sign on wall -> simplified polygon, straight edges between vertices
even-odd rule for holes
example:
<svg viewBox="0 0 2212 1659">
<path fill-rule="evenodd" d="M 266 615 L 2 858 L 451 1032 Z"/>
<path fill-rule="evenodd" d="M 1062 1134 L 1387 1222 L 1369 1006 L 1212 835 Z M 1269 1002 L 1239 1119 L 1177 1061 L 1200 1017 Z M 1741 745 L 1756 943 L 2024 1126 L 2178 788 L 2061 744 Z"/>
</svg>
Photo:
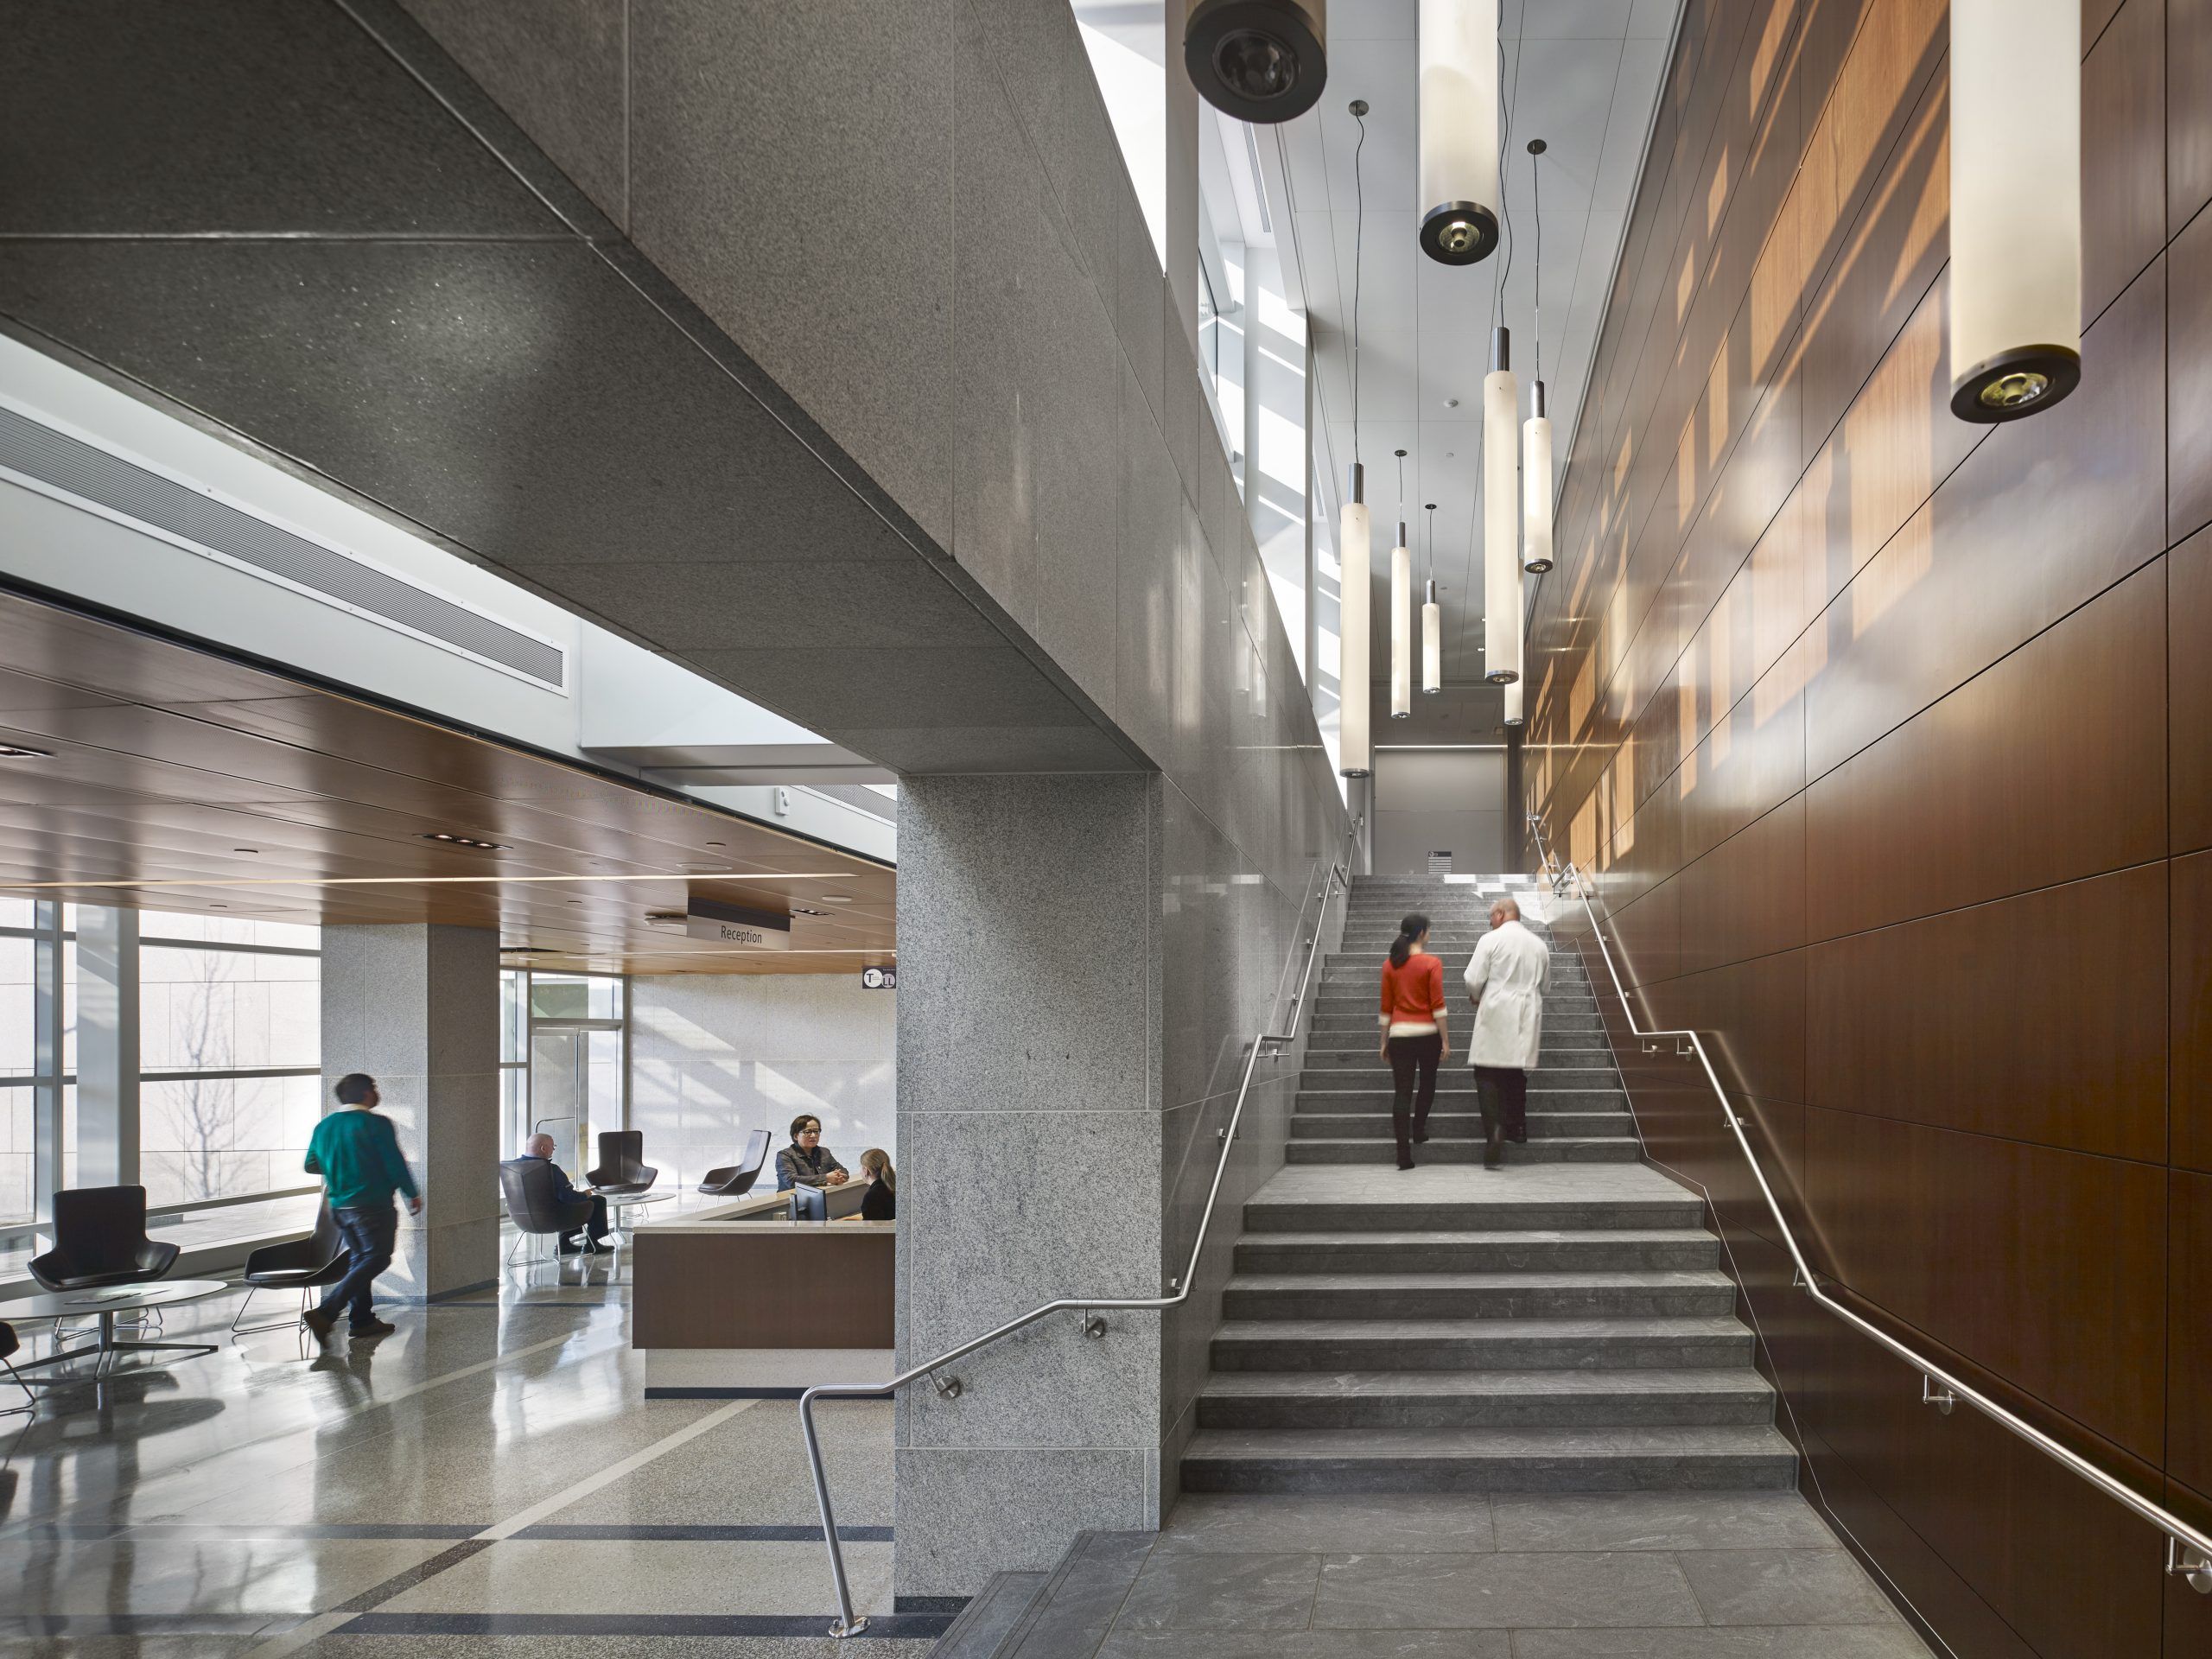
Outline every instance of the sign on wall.
<svg viewBox="0 0 2212 1659">
<path fill-rule="evenodd" d="M 896 988 L 896 969 L 890 966 L 868 966 L 861 970 L 861 979 L 862 988 L 892 990 Z"/>
</svg>

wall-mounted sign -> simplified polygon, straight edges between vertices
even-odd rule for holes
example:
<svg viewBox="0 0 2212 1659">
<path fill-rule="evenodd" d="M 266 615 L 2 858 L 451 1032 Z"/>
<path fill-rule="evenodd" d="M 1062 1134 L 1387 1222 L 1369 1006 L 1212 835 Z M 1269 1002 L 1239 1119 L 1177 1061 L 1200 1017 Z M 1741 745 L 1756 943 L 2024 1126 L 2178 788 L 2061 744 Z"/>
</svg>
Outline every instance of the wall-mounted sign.
<svg viewBox="0 0 2212 1659">
<path fill-rule="evenodd" d="M 862 988 L 892 990 L 896 988 L 896 969 L 890 966 L 868 966 L 861 970 Z"/>
<path fill-rule="evenodd" d="M 689 901 L 685 919 L 687 937 L 741 948 L 786 952 L 792 948 L 790 916 L 695 897 Z"/>
</svg>

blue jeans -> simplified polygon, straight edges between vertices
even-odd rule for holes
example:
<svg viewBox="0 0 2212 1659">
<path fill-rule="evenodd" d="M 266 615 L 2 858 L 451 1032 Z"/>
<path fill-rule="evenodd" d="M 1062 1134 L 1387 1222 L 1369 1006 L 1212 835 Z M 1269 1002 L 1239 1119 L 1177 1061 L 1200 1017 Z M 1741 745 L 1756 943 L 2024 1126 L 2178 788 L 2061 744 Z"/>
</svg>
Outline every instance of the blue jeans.
<svg viewBox="0 0 2212 1659">
<path fill-rule="evenodd" d="M 790 1190 L 792 1202 L 792 1219 L 827 1221 L 828 1216 L 825 1189 L 796 1185 Z"/>
<path fill-rule="evenodd" d="M 350 1324 L 358 1328 L 374 1321 L 371 1288 L 375 1279 L 391 1262 L 394 1255 L 398 1219 L 396 1204 L 387 1202 L 385 1205 L 339 1208 L 333 1215 L 351 1256 L 346 1275 L 326 1289 L 319 1310 L 334 1316 L 339 1308 L 349 1306 Z"/>
</svg>

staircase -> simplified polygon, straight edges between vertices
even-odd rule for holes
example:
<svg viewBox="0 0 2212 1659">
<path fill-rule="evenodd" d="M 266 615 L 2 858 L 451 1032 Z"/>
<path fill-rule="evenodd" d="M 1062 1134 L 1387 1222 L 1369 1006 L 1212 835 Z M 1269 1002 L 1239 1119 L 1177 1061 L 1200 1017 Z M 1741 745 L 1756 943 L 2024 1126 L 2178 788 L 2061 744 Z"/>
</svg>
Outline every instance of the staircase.
<svg viewBox="0 0 2212 1659">
<path fill-rule="evenodd" d="M 1327 960 L 1288 1147 L 1288 1166 L 1249 1201 L 1181 1483 L 1191 1491 L 1326 1492 L 1788 1489 L 1796 1483 L 1795 1452 L 1772 1426 L 1773 1391 L 1751 1366 L 1751 1334 L 1734 1316 L 1735 1293 L 1695 1198 L 1642 1164 L 1634 1125 L 1579 957 L 1555 951 L 1539 1070 L 1530 1075 L 1528 1143 L 1507 1146 L 1504 1169 L 1482 1169 L 1480 1122 L 1464 1050 L 1469 1025 L 1459 976 L 1504 883 L 1393 877 L 1354 882 L 1343 950 Z M 1376 975 L 1402 914 L 1417 909 L 1432 918 L 1431 949 L 1444 959 L 1454 1047 L 1414 1172 L 1394 1167 L 1389 1071 L 1377 1055 Z"/>
<path fill-rule="evenodd" d="M 1358 878 L 1351 892 L 1342 949 L 1325 960 L 1287 1159 L 1292 1164 L 1373 1165 L 1379 1139 L 1389 1159 L 1393 1077 L 1379 1052 L 1378 975 L 1403 914 L 1415 910 L 1431 917 L 1430 950 L 1443 960 L 1453 1059 L 1440 1072 L 1427 1146 L 1416 1148 L 1417 1161 L 1427 1164 L 1480 1164 L 1484 1135 L 1465 1047 L 1472 1023 L 1461 976 L 1488 924 L 1488 906 L 1506 890 L 1503 877 L 1479 886 L 1423 878 Z M 1540 1067 L 1529 1078 L 1529 1142 L 1507 1147 L 1508 1163 L 1638 1162 L 1639 1143 L 1580 955 L 1555 949 L 1543 1018 Z M 1524 917 L 1541 936 L 1544 925 Z"/>
</svg>

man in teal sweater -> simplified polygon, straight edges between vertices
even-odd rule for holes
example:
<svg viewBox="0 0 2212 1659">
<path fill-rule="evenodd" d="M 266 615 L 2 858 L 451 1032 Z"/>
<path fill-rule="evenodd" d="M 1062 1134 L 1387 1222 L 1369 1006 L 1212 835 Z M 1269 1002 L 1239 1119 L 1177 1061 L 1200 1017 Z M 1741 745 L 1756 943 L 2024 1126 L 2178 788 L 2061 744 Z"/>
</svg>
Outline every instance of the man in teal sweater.
<svg viewBox="0 0 2212 1659">
<path fill-rule="evenodd" d="M 308 1173 L 323 1176 L 327 1202 L 351 1256 L 346 1275 L 327 1288 L 320 1306 L 302 1317 L 319 1340 L 328 1338 L 340 1308 L 349 1308 L 351 1333 L 355 1338 L 385 1335 L 397 1328 L 373 1315 L 372 1282 L 391 1262 L 398 1224 L 394 1193 L 405 1194 L 410 1216 L 421 1213 L 422 1199 L 398 1145 L 392 1122 L 374 1113 L 380 1097 L 373 1077 L 355 1072 L 340 1079 L 334 1091 L 341 1109 L 322 1118 L 312 1133 L 303 1166 Z"/>
</svg>

